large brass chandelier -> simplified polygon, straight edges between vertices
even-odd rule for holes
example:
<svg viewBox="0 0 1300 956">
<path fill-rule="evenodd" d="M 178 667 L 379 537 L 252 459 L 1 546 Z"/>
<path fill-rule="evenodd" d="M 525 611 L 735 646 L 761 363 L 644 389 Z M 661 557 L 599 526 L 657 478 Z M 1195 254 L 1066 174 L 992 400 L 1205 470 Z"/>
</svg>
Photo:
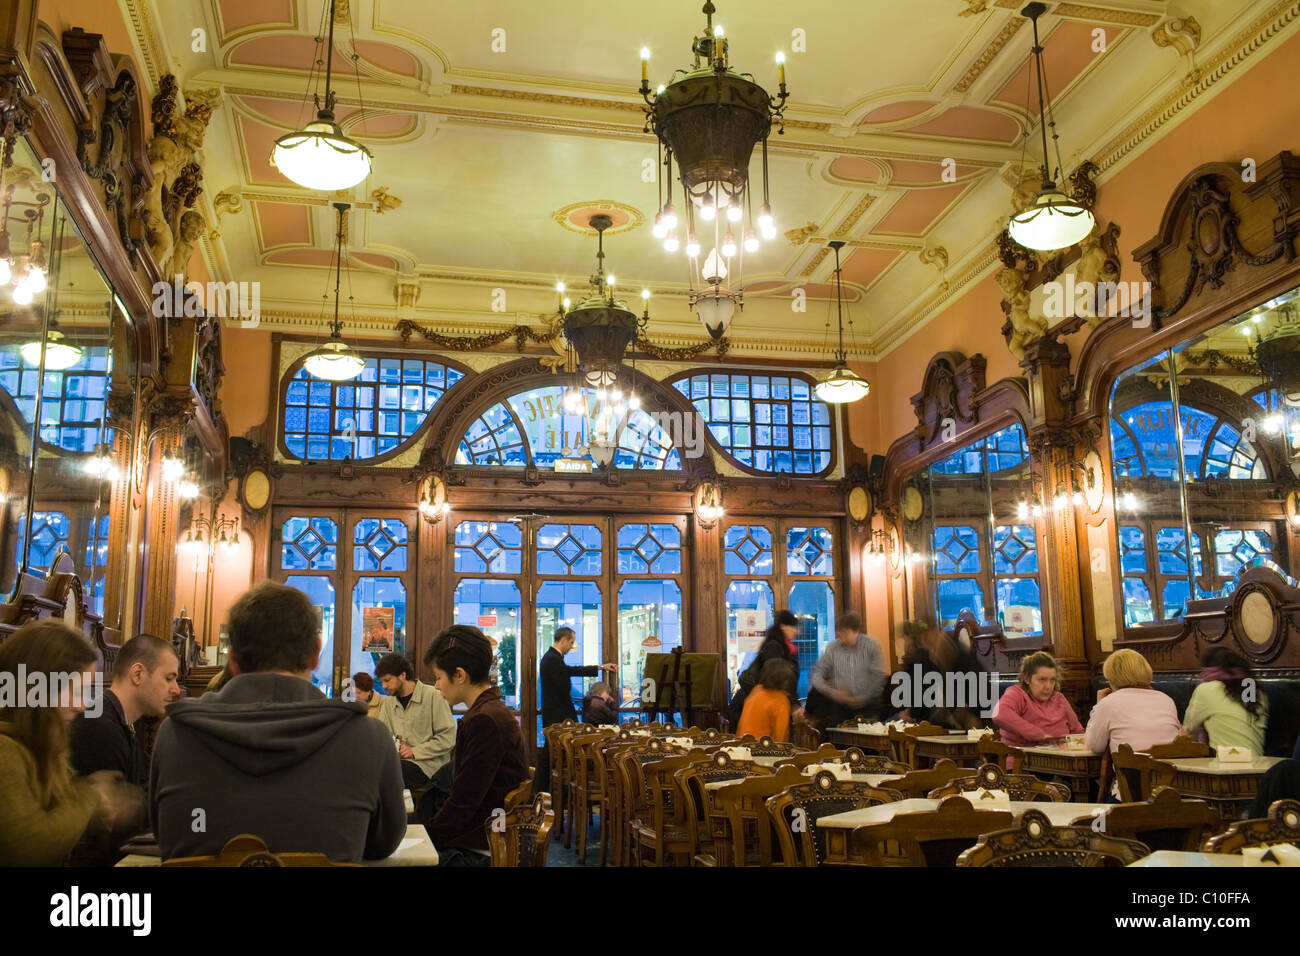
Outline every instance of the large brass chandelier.
<svg viewBox="0 0 1300 956">
<path fill-rule="evenodd" d="M 670 83 L 652 92 L 648 78 L 649 51 L 643 48 L 641 92 L 646 104 L 646 128 L 658 138 L 664 175 L 660 178 L 660 204 L 653 231 L 670 253 L 684 247 L 689 263 L 691 304 L 714 340 L 723 337 L 737 308 L 743 305 L 743 255 L 757 253 L 761 241 L 777 236 L 769 196 L 767 139 L 774 122 L 782 133 L 782 114 L 787 96 L 783 55 L 777 55 L 779 91 L 773 98 L 748 75 L 736 72 L 729 66 L 728 43 L 722 26 L 713 24 L 714 3 L 705 2 L 706 30 L 692 42 L 693 68 L 676 72 Z M 754 146 L 762 144 L 762 198 L 755 217 L 749 171 Z M 678 166 L 676 177 L 686 198 L 680 214 L 673 201 L 674 157 Z M 707 244 L 710 250 L 701 264 L 700 256 Z"/>
</svg>

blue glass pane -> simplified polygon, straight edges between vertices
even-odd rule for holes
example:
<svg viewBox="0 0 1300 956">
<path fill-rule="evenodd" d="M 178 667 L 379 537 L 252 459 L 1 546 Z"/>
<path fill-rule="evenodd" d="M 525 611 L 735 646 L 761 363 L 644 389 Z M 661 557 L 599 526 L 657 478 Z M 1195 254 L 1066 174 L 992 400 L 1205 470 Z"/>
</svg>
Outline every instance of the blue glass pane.
<svg viewBox="0 0 1300 956">
<path fill-rule="evenodd" d="M 965 609 L 971 610 L 979 621 L 984 622 L 984 601 L 983 594 L 977 581 L 971 578 L 949 578 L 938 581 L 937 590 L 940 626 L 951 626 L 956 620 L 961 611 Z"/>
<path fill-rule="evenodd" d="M 1124 573 L 1144 573 L 1147 569 L 1144 535 L 1140 526 L 1132 525 L 1123 525 L 1120 529 L 1121 566 Z"/>
<path fill-rule="evenodd" d="M 978 533 L 973 526 L 938 526 L 933 530 L 932 545 L 936 572 L 940 574 L 977 573 L 981 570 Z"/>
<path fill-rule="evenodd" d="M 358 378 L 344 382 L 329 382 L 313 378 L 301 367 L 286 386 L 283 424 L 286 447 L 294 457 L 316 460 L 351 458 L 355 460 L 371 459 L 395 450 L 417 432 L 438 400 L 464 374 L 435 361 L 405 360 L 406 375 L 412 382 L 430 384 L 402 386 L 381 383 L 402 380 L 403 360 L 366 358 L 366 365 Z M 372 412 L 359 413 L 355 410 L 377 408 L 393 409 L 377 416 Z"/>
<path fill-rule="evenodd" d="M 1152 606 L 1150 592 L 1145 581 L 1141 578 L 1133 577 L 1124 577 L 1123 582 L 1123 593 L 1125 620 L 1127 627 L 1156 620 L 1155 612 Z"/>
<path fill-rule="evenodd" d="M 77 363 L 64 370 L 46 371 L 40 398 L 40 436 L 43 441 L 68 451 L 93 453 L 97 445 L 111 440 L 106 433 L 102 439 L 100 426 L 105 414 L 105 395 L 110 365 L 108 350 L 106 346 L 82 346 L 81 356 Z M 0 366 L 6 370 L 0 377 L 0 387 L 10 395 L 24 421 L 29 423 L 36 412 L 38 367 L 29 364 L 16 345 L 0 348 Z"/>
</svg>

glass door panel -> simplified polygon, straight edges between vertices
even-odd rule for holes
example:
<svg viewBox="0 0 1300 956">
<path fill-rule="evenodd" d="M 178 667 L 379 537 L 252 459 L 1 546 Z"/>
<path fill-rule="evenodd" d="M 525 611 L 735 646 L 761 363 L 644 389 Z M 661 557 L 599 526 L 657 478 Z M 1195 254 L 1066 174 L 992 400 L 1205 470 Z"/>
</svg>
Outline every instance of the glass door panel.
<svg viewBox="0 0 1300 956">
<path fill-rule="evenodd" d="M 373 675 L 375 666 L 384 655 L 392 652 L 406 654 L 406 588 L 401 578 L 366 576 L 358 579 L 352 590 L 350 653 L 347 666 L 349 675 L 362 671 Z"/>
<path fill-rule="evenodd" d="M 575 647 L 565 659 L 570 666 L 590 666 L 602 663 L 602 595 L 598 584 L 590 581 L 548 581 L 542 583 L 538 590 L 536 615 L 537 625 L 536 633 L 537 661 L 552 644 L 556 630 L 561 627 L 571 627 L 575 632 Z M 581 700 L 589 683 L 602 678 L 573 677 L 570 682 L 570 695 L 577 711 L 581 712 Z M 540 746 L 540 713 L 537 717 L 538 742 Z"/>
<path fill-rule="evenodd" d="M 495 643 L 496 659 L 496 682 L 508 707 L 516 708 L 520 706 L 519 694 L 520 680 L 518 653 L 518 637 L 522 613 L 520 590 L 515 580 L 467 578 L 459 582 L 453 596 L 455 623 L 476 626 Z"/>
<path fill-rule="evenodd" d="M 332 691 L 334 678 L 335 588 L 329 577 L 322 575 L 289 575 L 284 580 L 285 584 L 303 592 L 317 609 L 321 620 L 322 647 L 317 665 L 312 674 L 312 683 L 328 696 Z"/>
<path fill-rule="evenodd" d="M 834 637 L 834 593 L 829 583 L 822 581 L 800 581 L 791 586 L 789 608 L 799 622 L 799 632 L 795 638 L 800 668 L 798 694 L 801 698 L 807 695 L 812 669 L 823 650 Z"/>
<path fill-rule="evenodd" d="M 735 693 L 737 676 L 751 663 L 756 655 L 754 648 L 742 649 L 740 645 L 741 623 L 745 625 L 743 629 L 747 634 L 760 629 L 764 632 L 774 618 L 774 602 L 772 588 L 766 581 L 749 581 L 739 580 L 731 582 L 726 592 L 727 634 L 727 675 L 730 695 Z"/>
<path fill-rule="evenodd" d="M 681 614 L 681 590 L 676 581 L 659 579 L 627 579 L 621 583 L 618 593 L 618 671 L 623 704 L 629 703 L 640 695 L 644 673 L 645 654 L 650 653 L 666 653 L 682 644 Z"/>
</svg>

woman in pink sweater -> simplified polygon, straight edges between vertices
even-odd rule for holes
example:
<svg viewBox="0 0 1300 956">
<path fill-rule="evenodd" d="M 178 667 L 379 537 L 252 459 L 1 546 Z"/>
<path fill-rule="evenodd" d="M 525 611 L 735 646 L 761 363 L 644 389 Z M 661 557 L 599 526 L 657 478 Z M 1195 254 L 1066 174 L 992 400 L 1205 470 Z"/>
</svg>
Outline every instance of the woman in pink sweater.
<svg viewBox="0 0 1300 956">
<path fill-rule="evenodd" d="M 1050 654 L 1040 651 L 1026 657 L 1021 664 L 1018 684 L 1008 689 L 999 700 L 992 714 L 993 723 L 1000 729 L 1003 742 L 1014 747 L 1030 746 L 1082 732 L 1083 728 L 1069 703 L 1060 692 L 1057 664 Z"/>
<path fill-rule="evenodd" d="M 1151 666 L 1141 654 L 1131 649 L 1120 649 L 1111 654 L 1103 664 L 1103 675 L 1111 687 L 1098 691 L 1098 703 L 1092 710 L 1085 738 L 1086 746 L 1095 753 L 1117 750 L 1121 744 L 1129 744 L 1135 752 L 1147 751 L 1151 746 L 1172 742 L 1182 731 L 1174 701 L 1167 695 L 1151 687 L 1153 672 Z"/>
</svg>

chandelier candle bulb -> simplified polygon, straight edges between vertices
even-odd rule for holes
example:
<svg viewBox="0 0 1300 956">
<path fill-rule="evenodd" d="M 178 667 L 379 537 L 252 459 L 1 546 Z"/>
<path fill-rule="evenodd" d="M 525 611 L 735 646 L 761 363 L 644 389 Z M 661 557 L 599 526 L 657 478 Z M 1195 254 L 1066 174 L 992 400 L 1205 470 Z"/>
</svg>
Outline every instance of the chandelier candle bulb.
<svg viewBox="0 0 1300 956">
<path fill-rule="evenodd" d="M 778 69 L 778 82 L 780 86 L 785 86 L 786 82 L 785 65 L 785 56 L 783 52 L 776 53 L 776 61 Z"/>
<path fill-rule="evenodd" d="M 640 52 L 641 66 L 642 71 L 641 76 L 642 81 L 648 81 L 648 61 L 650 56 L 650 52 L 648 48 L 643 47 Z"/>
</svg>

